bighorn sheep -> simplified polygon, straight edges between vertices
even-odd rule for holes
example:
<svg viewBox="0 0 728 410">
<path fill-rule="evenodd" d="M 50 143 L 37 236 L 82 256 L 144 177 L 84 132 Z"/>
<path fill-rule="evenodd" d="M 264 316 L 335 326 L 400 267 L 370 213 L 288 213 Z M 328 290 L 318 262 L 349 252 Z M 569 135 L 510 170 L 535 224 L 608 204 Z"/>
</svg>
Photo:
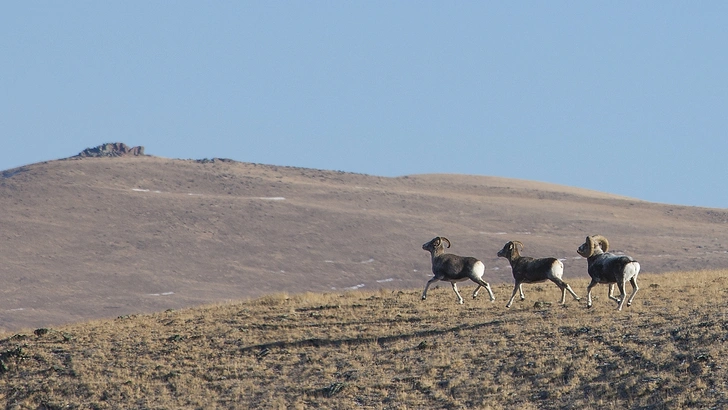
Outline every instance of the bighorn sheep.
<svg viewBox="0 0 728 410">
<path fill-rule="evenodd" d="M 535 259 L 531 257 L 526 257 L 519 254 L 519 246 L 523 251 L 524 245 L 519 241 L 509 241 L 504 246 L 497 254 L 497 256 L 506 258 L 510 263 L 515 283 L 514 289 L 511 297 L 506 306 L 506 309 L 510 307 L 516 295 L 520 290 L 520 300 L 526 299 L 522 289 L 522 283 L 539 283 L 548 280 L 552 281 L 561 289 L 562 293 L 561 304 L 565 304 L 566 294 L 567 290 L 577 301 L 580 299 L 566 282 L 562 281 L 563 269 L 563 263 L 559 260 L 555 258 L 543 258 Z"/>
<path fill-rule="evenodd" d="M 627 256 L 620 256 L 608 253 L 609 245 L 607 238 L 601 235 L 594 235 L 592 236 L 587 236 L 585 242 L 577 249 L 577 253 L 583 257 L 587 258 L 588 266 L 588 273 L 591 277 L 591 281 L 587 288 L 587 307 L 592 307 L 591 290 L 595 285 L 600 283 L 609 284 L 608 298 L 617 301 L 619 311 L 621 311 L 626 299 L 625 286 L 627 281 L 630 281 L 633 291 L 626 305 L 631 306 L 633 300 L 639 288 L 637 284 L 637 278 L 640 268 L 640 264 L 631 257 Z M 617 284 L 620 291 L 620 298 L 615 298 L 613 295 L 614 284 Z"/>
<path fill-rule="evenodd" d="M 476 298 L 481 287 L 485 288 L 489 294 L 491 302 L 495 300 L 493 293 L 489 284 L 482 279 L 485 270 L 485 266 L 483 262 L 473 257 L 466 257 L 444 253 L 444 249 L 443 242 L 447 242 L 447 247 L 451 247 L 451 243 L 446 237 L 435 237 L 430 241 L 422 245 L 422 249 L 431 252 L 432 271 L 435 276 L 427 282 L 422 295 L 422 300 L 426 299 L 427 291 L 430 285 L 437 281 L 443 281 L 450 282 L 454 291 L 458 298 L 458 303 L 463 304 L 463 299 L 458 290 L 456 283 L 470 279 L 478 285 L 471 297 Z"/>
</svg>

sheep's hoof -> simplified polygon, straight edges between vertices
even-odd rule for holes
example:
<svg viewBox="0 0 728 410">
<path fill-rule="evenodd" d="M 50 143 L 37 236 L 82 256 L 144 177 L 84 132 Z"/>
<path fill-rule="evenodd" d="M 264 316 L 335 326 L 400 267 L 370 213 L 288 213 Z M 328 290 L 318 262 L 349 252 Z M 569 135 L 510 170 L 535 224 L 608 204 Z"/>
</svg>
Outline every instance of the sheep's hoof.
<svg viewBox="0 0 728 410">
<path fill-rule="evenodd" d="M 511 305 L 509 304 L 504 307 L 509 308 L 510 308 Z"/>
<path fill-rule="evenodd" d="M 421 299 L 422 300 L 426 300 L 426 296 L 422 296 Z"/>
<path fill-rule="evenodd" d="M 587 304 L 587 308 L 592 308 L 592 304 Z"/>
</svg>

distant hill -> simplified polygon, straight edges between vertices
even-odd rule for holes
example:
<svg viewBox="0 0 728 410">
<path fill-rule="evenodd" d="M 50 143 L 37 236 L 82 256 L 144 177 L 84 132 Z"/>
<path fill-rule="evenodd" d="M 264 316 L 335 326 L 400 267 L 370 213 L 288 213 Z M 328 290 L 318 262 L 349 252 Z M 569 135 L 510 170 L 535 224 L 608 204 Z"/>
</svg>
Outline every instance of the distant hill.
<svg viewBox="0 0 728 410">
<path fill-rule="evenodd" d="M 181 160 L 142 155 L 133 155 L 71 158 L 35 164 L 1 172 L 0 180 L 0 331 L 35 327 L 256 297 L 276 292 L 322 292 L 361 288 L 421 288 L 430 276 L 430 258 L 420 245 L 439 234 L 452 240 L 451 252 L 480 257 L 487 265 L 486 277 L 493 283 L 511 282 L 508 263 L 494 255 L 508 239 L 525 243 L 524 255 L 563 257 L 566 277 L 586 277 L 586 261 L 575 253 L 587 234 L 606 234 L 614 251 L 624 251 L 642 262 L 643 272 L 660 272 L 728 267 L 728 210 L 658 204 L 577 188 L 510 179 L 463 175 L 418 175 L 390 178 L 333 171 L 244 163 L 221 159 Z"/>
</svg>

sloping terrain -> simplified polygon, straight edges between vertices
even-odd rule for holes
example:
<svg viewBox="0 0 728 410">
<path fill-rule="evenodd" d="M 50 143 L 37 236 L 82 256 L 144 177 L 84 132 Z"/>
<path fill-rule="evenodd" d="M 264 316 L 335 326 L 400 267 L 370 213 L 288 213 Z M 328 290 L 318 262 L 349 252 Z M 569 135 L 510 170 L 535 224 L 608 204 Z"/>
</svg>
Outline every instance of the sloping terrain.
<svg viewBox="0 0 728 410">
<path fill-rule="evenodd" d="M 586 261 L 574 252 L 588 233 L 607 235 L 614 251 L 624 251 L 641 261 L 644 273 L 728 267 L 728 210 L 664 205 L 575 188 L 499 178 L 459 175 L 420 175 L 389 178 L 339 172 L 213 160 L 197 161 L 142 156 L 69 159 L 35 164 L 3 172 L 0 178 L 0 330 L 9 331 L 233 300 L 250 298 L 277 292 L 321 292 L 351 289 L 420 289 L 430 276 L 430 258 L 420 245 L 439 234 L 452 240 L 452 253 L 481 257 L 487 267 L 486 277 L 493 283 L 511 282 L 508 262 L 494 256 L 507 240 L 521 240 L 525 245 L 524 255 L 565 258 L 565 279 L 586 277 Z M 509 295 L 495 294 L 502 301 Z"/>
<path fill-rule="evenodd" d="M 526 299 L 505 310 L 503 300 L 493 304 L 484 297 L 458 306 L 449 287 L 433 290 L 426 301 L 418 300 L 420 289 L 266 295 L 256 300 L 128 316 L 25 332 L 0 338 L 0 404 L 9 409 L 355 409 L 687 409 L 720 409 L 728 407 L 728 381 L 726 270 L 644 274 L 634 304 L 619 313 L 606 296 L 606 285 L 598 286 L 593 309 L 569 299 L 564 306 L 556 304 L 560 293 L 554 284 L 526 285 Z M 509 292 L 511 285 L 502 283 L 493 287 L 497 295 Z M 573 279 L 574 288 L 584 289 L 588 278 Z"/>
</svg>

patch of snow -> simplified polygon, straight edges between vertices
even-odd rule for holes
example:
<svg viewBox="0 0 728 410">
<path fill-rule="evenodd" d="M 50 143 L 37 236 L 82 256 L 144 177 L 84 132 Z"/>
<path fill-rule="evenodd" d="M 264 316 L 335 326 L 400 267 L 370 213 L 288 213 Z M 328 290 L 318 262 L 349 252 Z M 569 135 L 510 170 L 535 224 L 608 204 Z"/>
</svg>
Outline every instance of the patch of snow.
<svg viewBox="0 0 728 410">
<path fill-rule="evenodd" d="M 331 263 L 329 264 L 336 263 L 357 263 L 355 262 L 342 262 L 331 260 L 324 260 L 324 263 Z M 371 258 L 370 259 L 363 261 L 358 262 L 358 263 L 363 264 L 367 264 L 375 262 L 375 260 Z"/>
<path fill-rule="evenodd" d="M 175 293 L 173 292 L 165 292 L 161 293 L 147 294 L 150 296 L 167 296 L 172 295 Z"/>
<path fill-rule="evenodd" d="M 132 191 L 139 192 L 148 192 L 151 190 L 147 189 L 133 188 Z"/>
<path fill-rule="evenodd" d="M 255 199 L 265 200 L 278 201 L 282 201 L 286 199 L 283 197 L 259 197 Z"/>
<path fill-rule="evenodd" d="M 365 287 L 365 284 L 360 284 L 358 285 L 357 285 L 345 288 L 345 289 L 350 290 L 354 290 L 359 289 Z"/>
<path fill-rule="evenodd" d="M 394 280 L 393 278 L 386 278 L 388 279 L 376 280 L 377 283 L 383 283 L 395 281 Z"/>
</svg>

